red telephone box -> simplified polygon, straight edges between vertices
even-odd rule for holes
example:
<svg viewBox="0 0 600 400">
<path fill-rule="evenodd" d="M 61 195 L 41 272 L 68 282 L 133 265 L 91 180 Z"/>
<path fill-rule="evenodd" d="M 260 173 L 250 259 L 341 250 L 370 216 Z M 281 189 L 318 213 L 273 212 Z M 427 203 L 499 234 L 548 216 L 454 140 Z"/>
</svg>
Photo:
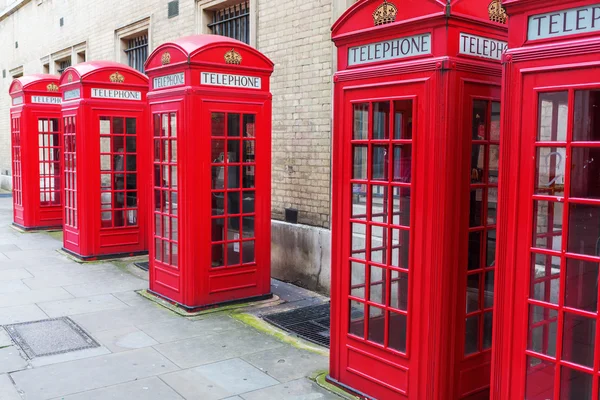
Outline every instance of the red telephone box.
<svg viewBox="0 0 600 400">
<path fill-rule="evenodd" d="M 499 296 L 495 318 L 493 382 L 492 399 L 552 399 L 599 399 L 600 333 L 598 306 L 598 283 L 600 259 L 600 2 L 551 0 L 543 2 L 528 0 L 504 1 L 509 17 L 509 50 L 504 59 L 504 84 L 501 205 L 498 262 L 502 267 L 498 277 Z"/>
<path fill-rule="evenodd" d="M 333 26 L 333 39 L 338 49 L 338 71 L 335 76 L 332 242 L 332 333 L 330 380 L 377 399 L 486 399 L 489 393 L 494 280 L 500 108 L 501 57 L 506 47 L 506 17 L 499 1 L 485 2 L 478 0 L 449 1 L 397 0 L 362 0 L 353 5 Z"/>
<path fill-rule="evenodd" d="M 148 80 L 146 76 L 127 66 L 112 62 L 97 61 L 83 63 L 67 68 L 60 79 L 60 88 L 63 96 L 62 111 L 64 138 L 64 250 L 84 260 L 141 254 L 147 253 L 147 218 L 149 203 L 149 171 L 145 169 L 150 152 L 148 132 L 146 95 L 148 90 Z"/>
<path fill-rule="evenodd" d="M 61 101 L 57 77 L 52 75 L 39 74 L 26 76 L 13 80 L 9 90 L 12 101 L 10 121 L 10 128 L 12 144 L 13 190 L 13 207 L 14 225 L 24 230 L 61 228 L 62 224 L 61 179 L 61 138 L 60 119 Z"/>
<path fill-rule="evenodd" d="M 153 143 L 152 245 L 150 252 L 150 291 L 190 309 L 244 299 L 256 299 L 270 296 L 271 152 L 271 98 L 269 81 L 274 64 L 258 51 L 239 41 L 216 35 L 199 35 L 179 39 L 159 46 L 148 59 L 145 68 L 151 82 L 149 97 Z"/>
</svg>

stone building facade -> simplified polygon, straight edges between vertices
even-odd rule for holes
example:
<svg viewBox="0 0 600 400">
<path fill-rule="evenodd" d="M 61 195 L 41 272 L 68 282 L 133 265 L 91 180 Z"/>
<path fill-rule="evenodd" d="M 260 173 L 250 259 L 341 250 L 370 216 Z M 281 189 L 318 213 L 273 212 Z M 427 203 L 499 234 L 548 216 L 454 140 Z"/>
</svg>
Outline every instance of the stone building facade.
<svg viewBox="0 0 600 400">
<path fill-rule="evenodd" d="M 234 14 L 222 14 L 233 10 L 244 13 L 245 40 L 267 55 L 275 64 L 275 72 L 272 78 L 273 106 L 273 275 L 327 292 L 329 288 L 329 251 L 332 78 L 335 69 L 334 48 L 330 40 L 330 26 L 355 0 L 127 0 L 0 0 L 0 99 L 0 187 L 9 188 L 11 184 L 11 170 L 8 89 L 13 78 L 23 74 L 44 73 L 58 74 L 69 65 L 88 60 L 113 60 L 132 65 L 140 63 L 140 55 L 148 54 L 161 43 L 182 36 L 199 33 L 213 33 L 217 27 L 212 24 Z M 283 222 L 286 207 L 298 210 L 298 224 Z M 143 48 L 144 53 L 134 51 Z"/>
</svg>

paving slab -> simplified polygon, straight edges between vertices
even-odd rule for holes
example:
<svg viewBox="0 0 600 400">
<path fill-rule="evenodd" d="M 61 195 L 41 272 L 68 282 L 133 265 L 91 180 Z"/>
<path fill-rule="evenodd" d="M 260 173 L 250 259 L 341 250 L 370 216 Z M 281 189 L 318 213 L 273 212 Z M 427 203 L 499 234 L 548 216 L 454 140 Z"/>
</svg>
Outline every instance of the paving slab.
<svg viewBox="0 0 600 400">
<path fill-rule="evenodd" d="M 70 352 L 61 354 L 39 357 L 29 361 L 30 365 L 35 368 L 54 364 L 63 363 L 78 360 L 106 355 L 112 352 L 102 345 L 101 347 L 99 347 Z"/>
<path fill-rule="evenodd" d="M 18 280 L 27 278 L 31 278 L 33 277 L 27 270 L 20 268 L 16 268 L 14 269 L 8 269 L 0 270 L 0 281 L 5 281 Z"/>
<path fill-rule="evenodd" d="M 60 254 L 58 254 L 55 249 L 41 249 L 43 250 L 29 251 L 22 250 L 16 251 L 3 251 L 2 253 L 9 258 L 7 259 L 13 260 L 36 259 L 42 261 L 49 257 L 55 257 Z"/>
<path fill-rule="evenodd" d="M 11 260 L 7 257 L 3 258 L 0 255 L 0 269 L 19 268 L 24 268 L 33 266 L 63 264 L 69 262 L 69 259 L 63 258 L 58 254 L 55 256 L 44 257 L 43 259 L 33 258 L 29 259 Z"/>
<path fill-rule="evenodd" d="M 0 308 L 0 325 L 5 325 L 17 323 L 22 322 L 34 321 L 48 318 L 47 314 L 46 314 L 36 305 L 25 305 L 21 306 L 9 307 Z"/>
<path fill-rule="evenodd" d="M 175 371 L 177 367 L 167 359 L 151 348 L 137 350 L 63 363 L 17 372 L 11 375 L 18 389 L 23 391 L 27 400 L 44 400 L 106 387 Z"/>
<path fill-rule="evenodd" d="M 26 360 L 22 357 L 19 351 L 19 348 L 15 346 L 11 346 L 0 349 L 0 374 L 16 371 L 22 370 L 27 368 L 28 364 Z"/>
<path fill-rule="evenodd" d="M 103 331 L 122 328 L 151 323 L 158 323 L 166 321 L 172 321 L 182 318 L 161 307 L 156 306 L 142 309 L 134 307 L 129 307 L 121 309 L 103 311 L 77 315 L 73 316 L 72 319 L 87 331 L 92 334 Z"/>
<path fill-rule="evenodd" d="M 118 329 L 100 332 L 94 335 L 95 339 L 107 347 L 113 353 L 153 346 L 159 344 L 157 341 L 142 331 L 134 327 L 127 327 Z"/>
<path fill-rule="evenodd" d="M 236 329 L 244 326 L 230 317 L 225 315 L 219 316 L 212 316 L 205 319 L 192 321 L 184 318 L 180 318 L 175 320 L 158 323 L 152 323 L 136 326 L 160 343 L 167 343 L 199 336 L 204 336 L 229 330 Z"/>
<path fill-rule="evenodd" d="M 63 289 L 59 287 L 55 288 L 48 288 L 36 290 L 31 290 L 16 294 L 14 293 L 8 293 L 0 294 L 0 308 L 44 302 L 58 300 L 69 299 L 74 297 Z"/>
<path fill-rule="evenodd" d="M 243 326 L 238 329 L 209 334 L 203 336 L 159 345 L 154 347 L 181 368 L 189 368 L 222 360 L 237 357 L 256 352 L 278 348 L 284 344 L 269 336 L 260 333 L 253 329 Z"/>
<path fill-rule="evenodd" d="M 97 311 L 124 308 L 129 307 L 113 296 L 109 295 L 98 295 L 94 296 L 70 299 L 39 303 L 38 305 L 46 314 L 52 318 L 63 316 L 68 316 L 89 313 Z"/>
<path fill-rule="evenodd" d="M 0 374 L 0 399 L 5 400 L 23 400 L 14 386 L 8 375 L 4 374 Z"/>
<path fill-rule="evenodd" d="M 340 400 L 340 397 L 321 388 L 313 382 L 305 378 L 302 378 L 297 380 L 262 389 L 249 393 L 242 394 L 241 397 L 245 400 L 332 400 Z"/>
<path fill-rule="evenodd" d="M 0 348 L 13 345 L 12 339 L 10 337 L 4 328 L 0 327 Z"/>
<path fill-rule="evenodd" d="M 185 400 L 180 395 L 157 377 L 152 377 L 135 381 L 76 394 L 63 397 L 55 398 L 55 400 L 127 400 L 132 399 L 155 400 Z"/>
<path fill-rule="evenodd" d="M 0 281 L 0 294 L 13 293 L 19 292 L 30 291 L 31 289 L 20 280 L 13 280 L 9 281 Z"/>
<path fill-rule="evenodd" d="M 25 250 L 19 247 L 14 244 L 0 244 L 0 252 L 14 251 L 18 251 Z"/>
<path fill-rule="evenodd" d="M 280 383 L 239 358 L 232 359 L 206 365 L 165 375 L 161 377 L 165 382 L 188 400 L 207 400 L 218 399 L 252 391 L 279 384 Z"/>
<path fill-rule="evenodd" d="M 316 371 L 321 370 L 325 370 L 329 367 L 329 362 L 328 358 L 311 352 L 302 350 L 289 346 L 285 346 L 275 349 L 251 354 L 241 357 L 246 361 L 273 377 L 281 382 L 287 382 L 309 376 Z"/>
<path fill-rule="evenodd" d="M 63 288 L 76 297 L 85 297 L 94 295 L 118 293 L 129 290 L 136 290 L 145 289 L 149 286 L 147 282 L 130 275 L 125 275 L 117 279 L 113 279 L 102 281 L 82 284 L 62 286 Z"/>
<path fill-rule="evenodd" d="M 93 283 L 113 279 L 118 279 L 127 275 L 115 268 L 96 271 L 81 271 L 80 273 L 47 271 L 46 273 L 37 273 L 34 278 L 24 279 L 23 282 L 32 289 L 39 289 L 49 287 L 53 287 L 64 286 L 87 283 Z"/>
</svg>

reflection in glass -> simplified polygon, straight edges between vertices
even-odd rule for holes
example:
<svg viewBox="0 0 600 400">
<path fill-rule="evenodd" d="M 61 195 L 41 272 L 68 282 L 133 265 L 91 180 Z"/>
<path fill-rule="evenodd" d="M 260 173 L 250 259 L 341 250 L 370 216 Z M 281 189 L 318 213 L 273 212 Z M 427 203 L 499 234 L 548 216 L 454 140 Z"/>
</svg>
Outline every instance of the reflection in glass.
<svg viewBox="0 0 600 400">
<path fill-rule="evenodd" d="M 573 141 L 600 141 L 600 90 L 579 90 L 575 92 L 574 120 L 573 135 Z"/>
<path fill-rule="evenodd" d="M 486 350 L 491 348 L 492 340 L 493 312 L 486 312 L 484 315 L 484 321 L 483 344 L 483 350 Z"/>
<path fill-rule="evenodd" d="M 373 104 L 373 140 L 384 140 L 389 139 L 389 124 L 390 102 L 377 102 Z"/>
<path fill-rule="evenodd" d="M 388 150 L 387 146 L 373 146 L 372 171 L 372 180 L 388 180 Z"/>
<path fill-rule="evenodd" d="M 487 309 L 493 307 L 494 303 L 494 289 L 495 275 L 495 271 L 488 271 L 485 273 L 484 294 L 484 308 Z"/>
<path fill-rule="evenodd" d="M 356 104 L 353 106 L 354 110 L 353 138 L 353 140 L 364 140 L 368 139 L 368 123 L 369 103 L 362 103 L 360 104 Z"/>
<path fill-rule="evenodd" d="M 110 117 L 100 117 L 100 126 L 99 131 L 101 135 L 104 134 L 110 134 L 111 132 L 111 126 Z"/>
<path fill-rule="evenodd" d="M 566 141 L 567 124 L 568 116 L 568 91 L 556 92 L 540 93 L 539 96 L 538 132 L 537 139 L 539 142 L 562 141 Z"/>
<path fill-rule="evenodd" d="M 351 296 L 357 297 L 363 299 L 365 298 L 365 287 L 366 283 L 365 276 L 366 276 L 365 271 L 366 266 L 364 264 L 355 262 L 351 262 L 351 288 L 350 292 Z"/>
<path fill-rule="evenodd" d="M 393 163 L 393 179 L 395 182 L 410 183 L 412 176 L 412 145 L 407 144 L 403 145 L 398 145 L 394 146 Z"/>
<path fill-rule="evenodd" d="M 481 253 L 482 237 L 482 233 L 478 231 L 478 232 L 469 232 L 468 257 L 468 270 L 473 270 L 481 268 Z"/>
<path fill-rule="evenodd" d="M 466 304 L 466 314 L 471 313 L 479 310 L 480 308 L 479 304 L 480 282 L 480 273 L 476 273 L 467 276 Z"/>
<path fill-rule="evenodd" d="M 467 317 L 465 327 L 465 349 L 464 354 L 467 355 L 475 353 L 479 351 L 479 315 L 474 315 L 476 316 Z"/>
<path fill-rule="evenodd" d="M 469 223 L 469 227 L 476 227 L 483 226 L 483 189 L 472 189 L 470 192 L 470 202 Z"/>
<path fill-rule="evenodd" d="M 385 320 L 384 315 L 385 311 L 382 309 L 377 307 L 369 306 L 369 315 L 368 336 L 368 340 L 375 343 L 383 345 L 384 341 L 385 327 Z"/>
<path fill-rule="evenodd" d="M 529 356 L 528 355 L 527 360 L 526 381 L 525 400 L 547 400 L 554 399 L 554 377 L 556 368 L 554 363 L 552 362 Z"/>
<path fill-rule="evenodd" d="M 472 125 L 473 129 L 472 134 L 472 140 L 486 140 L 486 118 L 488 114 L 487 110 L 488 104 L 487 100 L 473 100 L 472 122 L 473 121 Z"/>
<path fill-rule="evenodd" d="M 499 145 L 489 145 L 489 156 L 488 183 L 498 183 L 499 179 L 499 160 L 500 154 Z"/>
<path fill-rule="evenodd" d="M 500 141 L 500 126 L 501 106 L 501 102 L 492 102 L 491 124 L 490 125 L 490 141 Z"/>
<path fill-rule="evenodd" d="M 496 224 L 498 197 L 498 188 L 490 187 L 488 188 L 487 207 L 487 225 L 494 225 Z"/>
<path fill-rule="evenodd" d="M 354 146 L 353 169 L 353 179 L 367 180 L 367 168 L 368 154 L 368 150 L 367 146 Z"/>
<path fill-rule="evenodd" d="M 486 145 L 472 145 L 471 162 L 471 183 L 480 183 L 484 182 L 484 176 Z"/>
<path fill-rule="evenodd" d="M 391 265 L 398 268 L 409 269 L 409 250 L 410 246 L 409 239 L 410 233 L 408 230 L 392 229 L 392 256 Z"/>
<path fill-rule="evenodd" d="M 563 336 L 562 359 L 584 366 L 593 367 L 594 361 L 595 334 L 596 324 L 595 319 L 572 314 L 568 312 L 564 314 L 563 331 Z"/>
<path fill-rule="evenodd" d="M 568 259 L 566 266 L 565 289 L 565 307 L 569 307 L 592 312 L 597 312 L 598 292 L 597 284 L 598 280 L 598 262 L 591 262 L 574 259 Z"/>
<path fill-rule="evenodd" d="M 600 148 L 572 147 L 570 186 L 571 191 L 570 196 L 572 197 L 600 199 Z M 600 123 L 599 128 L 600 131 Z"/>
<path fill-rule="evenodd" d="M 359 184 L 352 184 L 352 218 L 355 219 L 366 220 L 367 216 L 366 212 L 367 192 L 366 194 L 367 185 Z"/>
<path fill-rule="evenodd" d="M 371 237 L 371 256 L 370 260 L 377 263 L 383 264 L 387 264 L 387 254 L 388 232 L 387 228 L 372 225 L 371 228 L 370 239 Z"/>
<path fill-rule="evenodd" d="M 561 375 L 560 384 L 560 399 L 569 400 L 592 400 L 592 384 L 593 378 L 590 374 L 569 368 L 563 366 L 560 370 Z"/>
<path fill-rule="evenodd" d="M 389 312 L 389 330 L 388 335 L 389 339 L 388 347 L 397 351 L 404 353 L 406 353 L 407 319 L 406 315 L 396 313 L 392 312 Z"/>
<path fill-rule="evenodd" d="M 596 256 L 600 256 L 600 206 L 580 204 L 575 204 L 571 203 L 569 206 L 569 226 L 567 252 Z"/>
<path fill-rule="evenodd" d="M 372 302 L 383 305 L 385 300 L 385 293 L 384 291 L 386 279 L 386 271 L 382 268 L 371 266 L 370 269 L 370 287 L 369 300 Z"/>
<path fill-rule="evenodd" d="M 213 244 L 212 247 L 212 255 L 211 253 L 212 261 L 212 267 L 219 267 L 224 266 L 224 244 Z"/>
<path fill-rule="evenodd" d="M 235 114 L 231 113 L 227 115 L 227 136 L 230 137 L 239 137 L 241 136 L 240 123 L 240 114 Z"/>
<path fill-rule="evenodd" d="M 214 111 L 211 115 L 211 135 L 213 136 L 217 136 L 217 137 L 226 135 L 225 134 L 225 113 L 216 113 Z"/>
<path fill-rule="evenodd" d="M 352 252 L 351 256 L 358 259 L 365 260 L 366 254 L 366 225 L 362 224 L 353 223 L 351 226 L 351 236 Z"/>
<path fill-rule="evenodd" d="M 558 202 L 538 201 L 534 201 L 534 222 L 536 225 L 533 240 L 533 246 L 539 248 L 560 251 L 562 243 L 562 230 L 563 208 L 563 204 Z"/>
<path fill-rule="evenodd" d="M 565 171 L 566 161 L 566 148 L 546 147 L 541 147 L 537 149 L 536 162 L 536 170 L 535 193 L 555 196 L 564 195 Z"/>
<path fill-rule="evenodd" d="M 350 303 L 349 313 L 350 311 L 349 320 L 349 333 L 358 337 L 363 338 L 364 336 L 364 308 L 365 308 L 364 304 L 356 301 L 351 300 Z"/>
<path fill-rule="evenodd" d="M 392 270 L 391 273 L 391 287 L 389 303 L 390 307 L 406 311 L 408 306 L 408 274 L 403 272 Z"/>
<path fill-rule="evenodd" d="M 371 221 L 375 222 L 386 223 L 388 218 L 388 186 L 378 185 L 371 185 L 372 192 L 371 205 Z"/>
<path fill-rule="evenodd" d="M 393 139 L 396 140 L 402 139 L 405 140 L 412 140 L 412 100 L 401 100 L 399 101 L 394 101 L 394 135 Z"/>
<path fill-rule="evenodd" d="M 495 267 L 496 245 L 496 230 L 489 230 L 487 233 L 487 242 L 486 251 L 487 255 L 486 260 L 486 267 Z"/>
<path fill-rule="evenodd" d="M 393 187 L 393 219 L 392 224 L 397 225 L 406 226 L 406 227 L 410 226 L 410 187 Z"/>
</svg>

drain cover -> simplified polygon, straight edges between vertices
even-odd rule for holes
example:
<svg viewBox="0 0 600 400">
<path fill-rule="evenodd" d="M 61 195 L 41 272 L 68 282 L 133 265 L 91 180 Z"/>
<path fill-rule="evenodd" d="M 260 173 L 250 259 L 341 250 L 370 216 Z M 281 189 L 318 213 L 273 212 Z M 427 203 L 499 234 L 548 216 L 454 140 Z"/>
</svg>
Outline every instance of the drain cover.
<svg viewBox="0 0 600 400">
<path fill-rule="evenodd" d="M 12 338 L 22 349 L 27 355 L 31 359 L 38 357 L 53 355 L 76 351 L 91 348 L 99 347 L 100 345 L 80 327 L 67 317 L 7 325 L 6 324 L 5 329 Z"/>
<path fill-rule="evenodd" d="M 263 317 L 265 320 L 285 330 L 292 332 L 305 339 L 314 343 L 327 347 L 330 345 L 330 307 L 328 303 L 326 304 L 317 305 L 297 309 L 280 313 L 271 314 Z"/>
<path fill-rule="evenodd" d="M 144 271 L 148 271 L 149 269 L 149 262 L 137 262 L 133 264 Z"/>
</svg>

